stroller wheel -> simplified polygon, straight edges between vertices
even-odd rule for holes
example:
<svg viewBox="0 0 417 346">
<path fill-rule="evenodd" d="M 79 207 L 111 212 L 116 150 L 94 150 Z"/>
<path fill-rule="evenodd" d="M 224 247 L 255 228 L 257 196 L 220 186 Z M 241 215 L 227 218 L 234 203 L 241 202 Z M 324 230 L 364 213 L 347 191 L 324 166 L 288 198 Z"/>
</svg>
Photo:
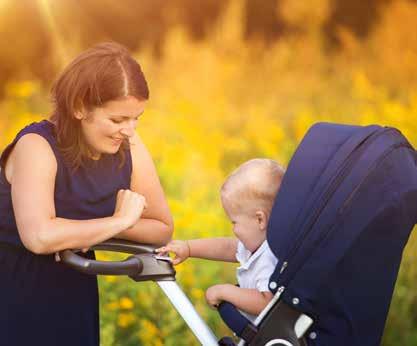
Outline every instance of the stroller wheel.
<svg viewBox="0 0 417 346">
<path fill-rule="evenodd" d="M 264 346 L 282 345 L 280 346 L 296 346 L 291 343 L 290 342 L 283 339 L 275 339 L 270 341 Z"/>
</svg>

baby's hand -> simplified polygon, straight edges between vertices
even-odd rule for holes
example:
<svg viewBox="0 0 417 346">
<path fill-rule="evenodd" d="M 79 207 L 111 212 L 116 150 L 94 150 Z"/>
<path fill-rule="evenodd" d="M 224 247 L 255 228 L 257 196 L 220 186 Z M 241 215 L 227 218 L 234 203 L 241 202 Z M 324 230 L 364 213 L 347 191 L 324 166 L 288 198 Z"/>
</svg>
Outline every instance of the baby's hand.
<svg viewBox="0 0 417 346">
<path fill-rule="evenodd" d="M 206 300 L 209 305 L 213 308 L 217 308 L 218 306 L 222 301 L 223 300 L 222 295 L 223 290 L 225 285 L 219 284 L 221 285 L 215 285 L 208 288 L 205 295 Z"/>
<path fill-rule="evenodd" d="M 187 241 L 175 240 L 174 240 L 169 243 L 161 248 L 155 249 L 155 252 L 163 254 L 168 254 L 166 253 L 172 252 L 175 254 L 175 258 L 174 258 L 172 263 L 175 265 L 179 264 L 186 260 L 190 255 L 190 249 L 189 245 Z"/>
</svg>

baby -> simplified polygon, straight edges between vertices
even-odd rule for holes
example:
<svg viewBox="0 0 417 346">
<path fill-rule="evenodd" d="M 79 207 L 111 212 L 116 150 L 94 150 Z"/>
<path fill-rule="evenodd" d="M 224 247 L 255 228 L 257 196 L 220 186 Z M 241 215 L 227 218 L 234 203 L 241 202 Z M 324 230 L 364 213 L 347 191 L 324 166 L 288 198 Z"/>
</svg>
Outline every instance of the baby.
<svg viewBox="0 0 417 346">
<path fill-rule="evenodd" d="M 284 174 L 283 168 L 274 161 L 267 159 L 253 159 L 246 162 L 236 169 L 226 180 L 221 189 L 221 199 L 223 207 L 233 226 L 233 232 L 237 238 L 213 238 L 184 240 L 175 240 L 156 250 L 161 253 L 174 252 L 176 257 L 172 260 L 175 266 L 190 257 L 241 263 L 237 270 L 237 279 L 240 287 L 231 284 L 220 284 L 209 287 L 206 293 L 206 300 L 210 306 L 215 307 L 222 301 L 230 302 L 253 321 L 273 297 L 268 287 L 269 279 L 277 264 L 277 259 L 271 251 L 266 240 L 266 234 L 268 221 L 274 200 Z"/>
</svg>

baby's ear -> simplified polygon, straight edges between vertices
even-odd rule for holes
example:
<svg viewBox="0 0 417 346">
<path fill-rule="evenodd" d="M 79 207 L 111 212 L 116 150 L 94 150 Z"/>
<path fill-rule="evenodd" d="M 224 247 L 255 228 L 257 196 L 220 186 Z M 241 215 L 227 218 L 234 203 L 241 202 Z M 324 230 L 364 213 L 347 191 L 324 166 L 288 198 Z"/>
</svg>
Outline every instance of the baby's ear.
<svg viewBox="0 0 417 346">
<path fill-rule="evenodd" d="M 255 213 L 259 227 L 262 231 L 266 230 L 267 226 L 267 216 L 265 212 L 261 210 L 259 210 Z"/>
</svg>

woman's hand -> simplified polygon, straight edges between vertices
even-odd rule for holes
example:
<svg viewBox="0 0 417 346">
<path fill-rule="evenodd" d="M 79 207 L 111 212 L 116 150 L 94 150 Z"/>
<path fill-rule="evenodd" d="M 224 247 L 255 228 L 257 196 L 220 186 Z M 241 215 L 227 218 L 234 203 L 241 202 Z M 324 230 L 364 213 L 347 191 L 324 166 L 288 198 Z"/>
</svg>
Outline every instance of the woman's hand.
<svg viewBox="0 0 417 346">
<path fill-rule="evenodd" d="M 119 190 L 117 194 L 116 204 L 114 214 L 115 217 L 119 217 L 126 222 L 126 229 L 131 227 L 137 223 L 147 205 L 146 201 L 144 196 L 130 190 Z"/>
<path fill-rule="evenodd" d="M 191 256 L 191 254 L 190 247 L 188 241 L 174 240 L 162 247 L 155 250 L 157 252 L 163 254 L 168 254 L 166 253 L 172 252 L 175 254 L 175 258 L 174 258 L 172 263 L 175 265 L 179 264 L 186 260 L 187 258 Z"/>
</svg>

